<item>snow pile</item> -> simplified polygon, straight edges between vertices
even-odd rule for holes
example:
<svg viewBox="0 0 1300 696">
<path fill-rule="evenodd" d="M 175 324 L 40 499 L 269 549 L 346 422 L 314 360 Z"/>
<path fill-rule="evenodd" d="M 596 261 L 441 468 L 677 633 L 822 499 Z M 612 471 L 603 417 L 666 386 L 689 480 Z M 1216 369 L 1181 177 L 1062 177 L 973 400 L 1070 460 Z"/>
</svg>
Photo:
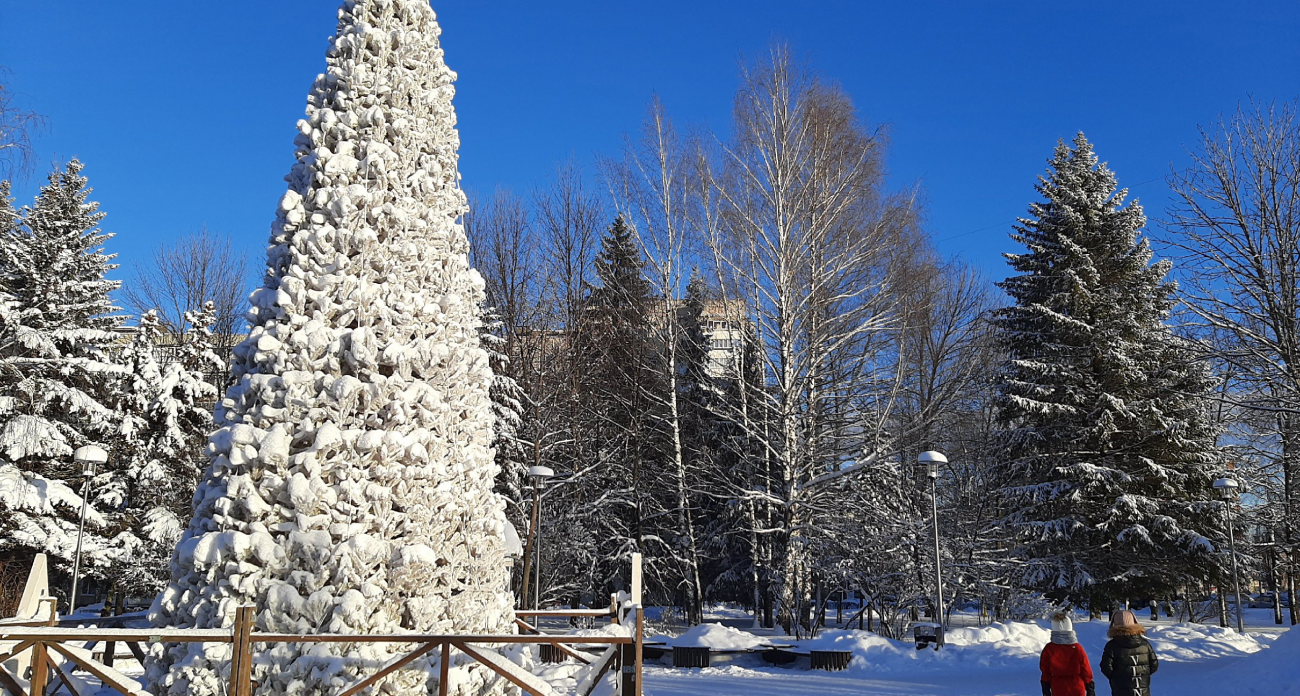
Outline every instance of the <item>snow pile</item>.
<svg viewBox="0 0 1300 696">
<path fill-rule="evenodd" d="M 1162 661 L 1191 661 L 1212 657 L 1236 656 L 1258 652 L 1265 647 L 1261 642 L 1262 634 L 1239 634 L 1233 629 L 1207 625 L 1182 623 L 1173 625 L 1148 626 L 1147 637 Z"/>
<path fill-rule="evenodd" d="M 194 516 L 172 558 L 170 584 L 153 605 L 154 625 L 211 628 L 230 626 L 238 605 L 255 604 L 257 630 L 276 632 L 387 633 L 513 633 L 503 501 L 494 492 L 492 371 L 478 335 L 484 281 L 468 264 L 468 240 L 458 219 L 468 208 L 459 184 L 452 73 L 443 60 L 438 24 L 427 0 L 346 0 L 327 57 L 327 71 L 316 79 L 298 129 L 296 158 L 272 226 L 264 285 L 251 296 L 249 337 L 233 351 L 233 385 L 217 408 L 217 431 L 210 437 L 208 466 L 194 499 Z M 258 653 L 254 674 L 263 694 L 334 694 L 408 648 L 389 644 L 278 644 Z M 147 675 L 154 695 L 223 694 L 228 645 L 171 644 L 156 647 Z M 437 653 L 385 678 L 385 692 L 419 693 L 437 690 Z M 502 679 L 459 658 L 448 684 L 457 696 L 501 692 Z"/>
<path fill-rule="evenodd" d="M 826 631 L 816 638 L 798 643 L 800 650 L 825 650 L 848 651 L 854 654 L 849 668 L 851 672 L 894 673 L 922 669 L 931 670 L 987 668 L 996 669 L 1037 659 L 1043 647 L 1050 639 L 1050 632 L 1035 624 L 1021 623 L 1007 623 L 978 628 L 961 628 L 949 630 L 946 637 L 947 645 L 943 650 L 917 650 L 912 642 L 894 641 L 869 632 L 836 630 Z"/>
<path fill-rule="evenodd" d="M 1289 630 L 1274 639 L 1270 645 L 1264 646 L 1243 658 L 1232 660 L 1198 679 L 1197 685 L 1204 694 L 1232 694 L 1236 696 L 1300 696 L 1300 631 Z M 1254 636 L 1263 637 L 1260 633 Z"/>
<path fill-rule="evenodd" d="M 1037 658 L 1046 644 L 1050 641 L 1050 631 L 1034 623 L 1013 622 L 1009 623 L 996 623 L 983 627 L 960 628 L 950 629 L 944 637 L 948 646 L 961 646 L 1008 657 L 1021 657 L 1028 656 Z"/>
<path fill-rule="evenodd" d="M 695 626 L 677 637 L 657 637 L 656 640 L 660 640 L 674 647 L 705 647 L 717 650 L 746 650 L 764 645 L 768 641 L 751 633 L 713 623 L 703 623 Z"/>
<path fill-rule="evenodd" d="M 1024 670 L 1036 669 L 1039 655 L 1050 639 L 1050 631 L 1035 623 L 1010 622 L 983 627 L 950 629 L 946 635 L 946 646 L 939 651 L 916 650 L 913 643 L 889 640 L 872 633 L 856 631 L 826 631 L 816 639 L 799 642 L 802 650 L 848 650 L 854 654 L 849 669 L 885 673 L 896 673 L 919 669 L 932 671 L 959 670 L 997 670 L 1012 667 Z M 1149 626 L 1147 636 L 1163 662 L 1189 662 L 1221 657 L 1236 657 L 1255 653 L 1265 648 L 1270 636 L 1262 634 L 1241 635 L 1230 629 L 1196 624 Z M 1102 620 L 1075 624 L 1080 641 L 1094 664 L 1099 660 L 1106 640 L 1107 623 Z"/>
</svg>

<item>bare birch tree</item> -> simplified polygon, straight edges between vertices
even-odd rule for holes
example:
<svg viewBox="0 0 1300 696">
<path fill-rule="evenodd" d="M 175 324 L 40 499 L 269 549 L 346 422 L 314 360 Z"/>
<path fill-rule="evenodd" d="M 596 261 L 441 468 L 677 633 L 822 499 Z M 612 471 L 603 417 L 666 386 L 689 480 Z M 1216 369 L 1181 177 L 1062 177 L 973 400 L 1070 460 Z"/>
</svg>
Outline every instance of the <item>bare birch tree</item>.
<svg viewBox="0 0 1300 696">
<path fill-rule="evenodd" d="M 753 434 L 771 455 L 770 477 L 743 495 L 764 499 L 774 514 L 762 533 L 773 537 L 775 579 L 784 625 L 794 632 L 807 625 L 811 581 L 809 548 L 817 534 L 810 523 L 835 503 L 828 481 L 865 464 L 875 453 L 862 454 L 853 429 L 853 406 L 865 379 L 861 350 L 871 335 L 889 327 L 893 308 L 889 288 L 898 258 L 888 253 L 916 220 L 911 198 L 890 196 L 884 192 L 884 134 L 864 131 L 846 94 L 823 82 L 793 60 L 787 48 L 777 45 L 765 61 L 744 71 L 733 114 L 733 141 L 724 144 L 711 177 L 718 198 L 719 220 L 709 239 L 727 281 L 745 300 L 760 343 L 757 357 L 766 388 L 756 396 L 766 401 L 772 425 Z"/>
<path fill-rule="evenodd" d="M 9 71 L 0 66 L 0 179 L 14 179 L 25 178 L 32 174 L 34 162 L 34 150 L 32 138 L 45 126 L 45 117 L 20 105 L 13 90 L 4 83 Z"/>
<path fill-rule="evenodd" d="M 216 321 L 212 328 L 216 347 L 225 359 L 244 331 L 247 298 L 252 286 L 247 255 L 236 249 L 228 236 L 213 231 L 204 226 L 197 231 L 156 247 L 149 262 L 135 266 L 130 281 L 123 285 L 123 295 L 130 308 L 139 314 L 156 309 L 165 329 L 179 338 L 194 329 L 185 322 L 188 313 L 197 313 L 209 301 L 215 303 Z"/>
<path fill-rule="evenodd" d="M 1288 557 L 1286 568 L 1293 597 L 1300 571 L 1300 415 L 1300 123 L 1297 119 L 1297 103 L 1269 104 L 1251 103 L 1201 129 L 1201 139 L 1191 154 L 1193 165 L 1170 176 L 1176 199 L 1170 211 L 1166 241 L 1180 257 L 1182 295 L 1192 313 L 1199 318 L 1205 330 L 1217 337 L 1214 356 L 1226 365 L 1237 388 L 1225 395 L 1241 406 L 1272 414 L 1278 446 L 1276 457 L 1279 482 L 1281 535 Z M 1300 622 L 1300 607 L 1292 603 L 1291 624 Z"/>
<path fill-rule="evenodd" d="M 646 274 L 659 306 L 650 325 L 656 343 L 663 348 L 662 359 L 653 364 L 663 373 L 648 384 L 664 384 L 664 388 L 646 396 L 653 402 L 652 410 L 669 436 L 669 466 L 675 498 L 673 535 L 681 541 L 670 545 L 675 551 L 676 574 L 685 590 L 687 621 L 693 625 L 703 620 L 703 587 L 700 571 L 700 549 L 695 526 L 693 492 L 704 476 L 699 462 L 693 460 L 684 436 L 684 420 L 681 348 L 685 333 L 678 299 L 684 291 L 690 271 L 689 258 L 694 187 L 692 183 L 692 146 L 681 137 L 656 95 L 652 102 L 638 138 L 629 138 L 622 161 L 604 161 L 603 170 L 618 210 L 631 222 L 647 265 Z"/>
</svg>

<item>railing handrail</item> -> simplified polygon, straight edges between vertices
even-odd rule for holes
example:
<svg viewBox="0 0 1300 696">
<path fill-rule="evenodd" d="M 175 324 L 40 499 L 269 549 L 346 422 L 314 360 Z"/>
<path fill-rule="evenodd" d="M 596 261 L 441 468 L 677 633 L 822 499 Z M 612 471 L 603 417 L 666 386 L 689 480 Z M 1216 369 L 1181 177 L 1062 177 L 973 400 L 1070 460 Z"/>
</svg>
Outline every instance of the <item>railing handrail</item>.
<svg viewBox="0 0 1300 696">
<path fill-rule="evenodd" d="M 498 644 L 521 643 L 550 643 L 620 645 L 634 643 L 632 636 L 597 636 L 530 634 L 292 634 L 252 631 L 249 637 L 251 643 L 323 643 L 342 642 L 427 643 L 456 642 Z M 108 641 L 229 643 L 233 641 L 234 629 L 141 629 L 34 627 L 15 627 L 17 631 L 0 626 L 0 641 Z"/>
<path fill-rule="evenodd" d="M 23 693 L 43 694 L 50 679 L 70 681 L 59 662 L 51 660 L 50 650 L 100 678 L 105 686 L 127 695 L 143 694 L 130 678 L 112 669 L 110 664 L 98 664 L 87 648 L 75 649 L 63 643 L 82 642 L 126 643 L 141 662 L 146 659 L 138 643 L 218 643 L 231 645 L 230 696 L 252 696 L 253 643 L 394 643 L 418 646 L 347 688 L 339 696 L 356 696 L 435 649 L 441 648 L 439 688 L 441 696 L 448 695 L 448 672 L 453 648 L 534 696 L 551 693 L 550 687 L 493 650 L 485 650 L 482 645 L 525 644 L 550 644 L 575 657 L 568 645 L 609 645 L 598 662 L 589 663 L 583 681 L 587 686 L 583 696 L 587 696 L 614 665 L 619 696 L 641 696 L 644 611 L 640 603 L 640 554 L 633 554 L 633 600 L 624 601 L 621 594 L 611 597 L 611 609 L 518 610 L 516 616 L 570 617 L 579 616 L 608 616 L 634 633 L 628 636 L 558 634 L 433 634 L 411 633 L 381 634 L 298 634 L 255 631 L 255 606 L 237 606 L 232 627 L 220 629 L 63 627 L 51 606 L 50 617 L 43 625 L 27 623 L 0 624 L 0 641 L 16 643 L 2 659 L 30 650 L 32 654 L 30 689 L 24 691 L 14 676 L 0 663 L 0 687 Z M 516 618 L 516 625 L 527 630 L 538 630 Z M 106 649 L 109 663 L 114 651 Z"/>
<path fill-rule="evenodd" d="M 614 615 L 612 609 L 573 609 L 551 610 L 529 609 L 518 609 L 514 610 L 515 616 L 534 616 L 564 618 L 565 617 L 610 617 Z"/>
</svg>

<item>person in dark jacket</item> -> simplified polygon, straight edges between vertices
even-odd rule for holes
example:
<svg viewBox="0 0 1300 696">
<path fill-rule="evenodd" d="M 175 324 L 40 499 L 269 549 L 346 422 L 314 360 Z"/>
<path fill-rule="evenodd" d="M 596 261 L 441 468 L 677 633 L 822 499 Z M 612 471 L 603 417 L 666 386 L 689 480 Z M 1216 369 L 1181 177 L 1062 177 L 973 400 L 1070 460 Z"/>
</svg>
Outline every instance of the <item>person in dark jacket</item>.
<svg viewBox="0 0 1300 696">
<path fill-rule="evenodd" d="M 1113 613 L 1108 635 L 1110 639 L 1104 647 L 1100 665 L 1101 672 L 1109 680 L 1112 696 L 1150 696 L 1150 678 L 1158 669 L 1159 664 L 1157 656 L 1149 641 L 1143 635 L 1145 631 L 1132 611 L 1122 610 Z"/>
</svg>

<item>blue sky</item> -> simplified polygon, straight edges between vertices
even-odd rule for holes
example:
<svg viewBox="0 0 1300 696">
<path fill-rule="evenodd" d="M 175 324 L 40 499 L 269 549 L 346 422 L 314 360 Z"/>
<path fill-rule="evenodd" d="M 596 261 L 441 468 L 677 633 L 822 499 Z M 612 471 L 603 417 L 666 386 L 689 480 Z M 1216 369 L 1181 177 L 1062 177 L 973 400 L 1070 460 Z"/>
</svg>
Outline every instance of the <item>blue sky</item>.
<svg viewBox="0 0 1300 696">
<path fill-rule="evenodd" d="M 739 62 L 780 38 L 850 93 L 869 124 L 888 124 L 892 137 L 890 174 L 898 185 L 919 182 L 926 192 L 929 229 L 944 253 L 965 258 L 995 277 L 1004 276 L 1009 224 L 1035 196 L 1032 187 L 1056 141 L 1083 129 L 1155 220 L 1168 201 L 1163 179 L 1197 137 L 1197 128 L 1244 99 L 1293 99 L 1300 95 L 1300 6 L 1292 0 L 1229 3 L 1192 0 L 1152 2 L 908 2 L 724 0 L 542 3 L 517 0 L 435 0 L 448 62 L 459 74 L 457 104 L 462 139 L 461 168 L 467 188 L 487 192 L 500 185 L 526 191 L 544 182 L 561 160 L 588 165 L 596 154 L 616 154 L 623 134 L 636 128 L 653 93 L 659 94 L 677 121 L 726 128 Z M 294 127 L 335 25 L 335 0 L 268 0 L 256 3 L 72 0 L 0 0 L 0 62 L 26 106 L 47 115 L 50 128 L 38 140 L 40 163 L 82 157 L 124 267 L 146 259 L 154 245 L 204 225 L 231 235 L 260 262 L 270 221 L 292 159 Z M 20 203 L 34 194 L 40 175 L 18 188 Z"/>
</svg>

